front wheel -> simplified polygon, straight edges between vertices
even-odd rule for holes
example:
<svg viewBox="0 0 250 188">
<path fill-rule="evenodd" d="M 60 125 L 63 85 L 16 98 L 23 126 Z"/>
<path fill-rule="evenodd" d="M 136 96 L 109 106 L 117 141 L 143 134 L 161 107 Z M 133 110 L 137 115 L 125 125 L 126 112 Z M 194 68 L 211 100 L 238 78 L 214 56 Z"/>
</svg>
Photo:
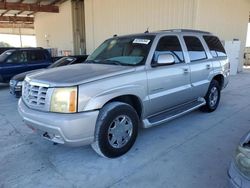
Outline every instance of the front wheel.
<svg viewBox="0 0 250 188">
<path fill-rule="evenodd" d="M 220 101 L 221 91 L 220 86 L 218 82 L 219 81 L 213 80 L 212 80 L 209 87 L 208 91 L 205 97 L 206 103 L 206 105 L 201 108 L 202 110 L 203 111 L 208 112 L 212 112 L 216 110 L 218 106 Z"/>
<path fill-rule="evenodd" d="M 128 152 L 133 145 L 136 139 L 138 130 L 139 119 L 137 113 L 134 108 L 129 105 L 125 103 L 117 102 L 113 102 L 104 106 L 100 111 L 98 119 L 96 125 L 95 138 L 95 142 L 91 145 L 94 150 L 100 155 L 104 157 L 113 158 L 118 157 Z"/>
</svg>

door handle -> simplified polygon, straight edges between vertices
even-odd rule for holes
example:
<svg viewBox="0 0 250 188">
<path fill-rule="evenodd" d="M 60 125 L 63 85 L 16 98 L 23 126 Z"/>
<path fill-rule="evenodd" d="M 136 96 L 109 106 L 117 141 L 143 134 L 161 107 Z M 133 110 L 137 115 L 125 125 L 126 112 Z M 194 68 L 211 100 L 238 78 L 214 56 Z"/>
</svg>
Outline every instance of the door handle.
<svg viewBox="0 0 250 188">
<path fill-rule="evenodd" d="M 207 69 L 211 69 L 211 65 L 209 64 L 207 64 L 206 67 Z"/>
<path fill-rule="evenodd" d="M 187 68 L 183 68 L 184 74 L 185 74 L 189 73 L 189 69 Z"/>
</svg>

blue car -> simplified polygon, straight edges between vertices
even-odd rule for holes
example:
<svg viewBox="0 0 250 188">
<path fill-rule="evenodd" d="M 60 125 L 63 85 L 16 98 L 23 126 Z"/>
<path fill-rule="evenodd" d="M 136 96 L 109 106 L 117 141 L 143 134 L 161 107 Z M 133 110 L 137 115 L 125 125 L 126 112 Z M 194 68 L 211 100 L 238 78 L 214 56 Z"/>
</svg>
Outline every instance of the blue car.
<svg viewBox="0 0 250 188">
<path fill-rule="evenodd" d="M 15 49 L 6 51 L 2 54 L 0 56 L 0 83 L 7 83 L 14 76 L 23 72 L 47 67 L 52 63 L 52 59 L 50 54 L 49 53 L 46 49 L 38 48 L 29 48 L 25 49 Z"/>
</svg>

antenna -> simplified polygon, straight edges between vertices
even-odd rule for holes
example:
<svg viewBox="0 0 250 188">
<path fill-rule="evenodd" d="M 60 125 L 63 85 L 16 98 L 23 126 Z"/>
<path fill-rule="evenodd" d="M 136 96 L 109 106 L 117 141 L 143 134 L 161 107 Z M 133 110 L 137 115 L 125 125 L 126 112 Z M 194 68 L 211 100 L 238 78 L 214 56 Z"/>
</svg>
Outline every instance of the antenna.
<svg viewBox="0 0 250 188">
<path fill-rule="evenodd" d="M 147 27 L 147 30 L 143 33 L 149 33 L 149 27 Z"/>
<path fill-rule="evenodd" d="M 115 34 L 114 33 L 113 37 L 117 37 L 119 35 Z"/>
</svg>

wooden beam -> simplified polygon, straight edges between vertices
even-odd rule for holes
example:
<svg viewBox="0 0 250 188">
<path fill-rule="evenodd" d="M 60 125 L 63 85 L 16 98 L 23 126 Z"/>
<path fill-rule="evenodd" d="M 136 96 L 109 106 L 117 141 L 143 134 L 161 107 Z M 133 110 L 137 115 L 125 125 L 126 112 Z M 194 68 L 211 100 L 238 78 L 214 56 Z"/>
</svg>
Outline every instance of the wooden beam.
<svg viewBox="0 0 250 188">
<path fill-rule="evenodd" d="M 0 16 L 0 22 L 23 22 L 30 23 L 34 23 L 34 18 L 32 17 L 28 17 L 12 16 Z"/>
<path fill-rule="evenodd" d="M 18 24 L 4 23 L 0 23 L 0 28 L 23 28 L 34 29 L 34 25 L 32 24 Z"/>
<path fill-rule="evenodd" d="M 26 11 L 20 11 L 16 14 L 19 15 L 21 14 Z"/>
<path fill-rule="evenodd" d="M 34 13 L 37 13 L 37 11 L 36 11 L 33 12 L 26 15 L 29 16 L 36 14 Z"/>
<path fill-rule="evenodd" d="M 1 16 L 5 16 L 3 15 L 5 14 L 10 10 L 8 10 L 4 11 L 1 15 Z"/>
<path fill-rule="evenodd" d="M 58 6 L 50 5 L 43 5 L 35 4 L 19 3 L 2 2 L 0 2 L 0 9 L 9 10 L 13 10 L 26 11 L 43 12 L 59 13 L 59 8 Z"/>
</svg>

